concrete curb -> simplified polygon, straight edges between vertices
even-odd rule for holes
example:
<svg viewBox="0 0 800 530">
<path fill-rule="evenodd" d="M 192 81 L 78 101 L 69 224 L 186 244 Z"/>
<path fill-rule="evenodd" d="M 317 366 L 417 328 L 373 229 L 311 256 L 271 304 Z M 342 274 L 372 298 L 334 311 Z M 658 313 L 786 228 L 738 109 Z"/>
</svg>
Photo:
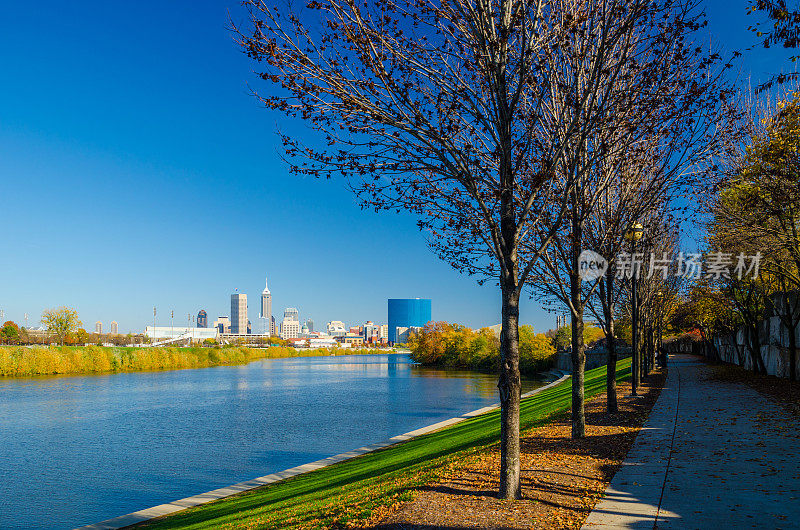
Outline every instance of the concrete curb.
<svg viewBox="0 0 800 530">
<path fill-rule="evenodd" d="M 180 511 L 227 497 L 338 463 L 424 435 L 443 428 L 448 427 L 499 408 L 501 404 L 497 403 L 480 409 L 393 437 L 385 441 L 372 444 L 320 460 L 214 490 L 134 512 L 82 527 L 76 530 L 114 530 Z M 536 394 L 553 387 L 568 379 L 570 375 L 564 375 L 560 379 L 522 395 L 523 400 Z"/>
</svg>

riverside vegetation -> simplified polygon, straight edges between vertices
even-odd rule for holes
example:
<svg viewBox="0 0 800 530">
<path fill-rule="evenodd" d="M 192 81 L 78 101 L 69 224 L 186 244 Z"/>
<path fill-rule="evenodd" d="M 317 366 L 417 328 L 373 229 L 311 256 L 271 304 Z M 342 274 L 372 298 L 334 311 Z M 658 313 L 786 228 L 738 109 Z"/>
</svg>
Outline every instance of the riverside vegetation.
<svg viewBox="0 0 800 530">
<path fill-rule="evenodd" d="M 91 346 L 0 346 L 0 376 L 20 376 L 105 373 L 147 371 L 210 367 L 224 365 L 242 365 L 259 359 L 377 353 L 373 350 L 361 349 L 322 349 L 296 350 L 290 347 L 249 348 L 236 346 L 220 347 L 152 347 L 134 348 Z"/>
<path fill-rule="evenodd" d="M 499 369 L 500 357 L 500 339 L 491 329 L 486 328 L 476 331 L 459 324 L 443 322 L 430 322 L 418 333 L 411 336 L 408 343 L 412 359 L 424 365 L 465 369 L 497 373 Z M 535 333 L 532 326 L 521 325 L 519 331 L 520 373 L 529 377 L 549 369 L 554 365 L 557 348 L 562 349 L 569 344 L 569 328 L 562 328 L 550 336 L 544 333 Z M 584 331 L 584 339 L 588 344 L 602 337 L 602 332 L 598 329 L 587 325 Z"/>
</svg>

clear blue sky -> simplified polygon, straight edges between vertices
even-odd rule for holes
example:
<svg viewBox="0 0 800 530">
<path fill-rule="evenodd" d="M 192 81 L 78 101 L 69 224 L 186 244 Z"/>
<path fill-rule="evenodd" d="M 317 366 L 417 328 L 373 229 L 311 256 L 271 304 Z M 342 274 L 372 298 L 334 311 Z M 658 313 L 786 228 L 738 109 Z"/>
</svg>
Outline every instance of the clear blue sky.
<svg viewBox="0 0 800 530">
<path fill-rule="evenodd" d="M 34 326 L 45 308 L 66 304 L 77 308 L 87 329 L 96 321 L 119 321 L 120 331 L 139 330 L 152 320 L 152 306 L 158 306 L 160 325 L 169 325 L 168 312 L 174 308 L 177 325 L 204 308 L 212 319 L 229 313 L 229 296 L 235 288 L 249 295 L 251 320 L 255 323 L 264 276 L 268 273 L 276 319 L 287 305 L 300 308 L 302 319 L 313 317 L 318 326 L 334 318 L 354 325 L 369 319 L 385 323 L 387 297 L 431 297 L 434 318 L 478 327 L 499 322 L 499 291 L 456 273 L 427 250 L 425 239 L 409 216 L 363 212 L 341 182 L 291 177 L 279 160 L 275 126 L 300 133 L 303 128 L 261 108 L 249 94 L 247 83 L 257 83 L 248 60 L 237 50 L 226 27 L 228 12 L 240 19 L 238 0 L 154 2 L 46 1 L 5 3 L 0 23 L 0 224 L 3 233 L 0 255 L 0 306 L 7 318 L 20 322 L 27 311 Z M 715 0 L 707 5 L 715 41 L 730 49 L 750 45 L 744 4 Z M 751 53 L 741 64 L 757 80 L 781 68 L 791 68 L 782 49 Z M 523 303 L 521 320 L 545 331 L 554 320 L 534 301 Z"/>
</svg>

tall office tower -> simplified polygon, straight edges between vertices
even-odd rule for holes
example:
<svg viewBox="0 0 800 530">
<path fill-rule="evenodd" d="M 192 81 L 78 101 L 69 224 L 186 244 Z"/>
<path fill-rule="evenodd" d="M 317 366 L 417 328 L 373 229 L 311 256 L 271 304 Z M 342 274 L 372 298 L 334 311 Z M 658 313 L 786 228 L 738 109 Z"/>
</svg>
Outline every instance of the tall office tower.
<svg viewBox="0 0 800 530">
<path fill-rule="evenodd" d="M 274 335 L 274 328 L 272 316 L 272 305 L 271 294 L 268 288 L 268 283 L 265 279 L 265 288 L 261 294 L 261 318 L 267 319 L 267 334 L 271 336 Z"/>
<path fill-rule="evenodd" d="M 115 335 L 118 334 L 118 324 L 116 321 L 112 321 L 110 324 L 110 333 Z"/>
<path fill-rule="evenodd" d="M 298 309 L 289 307 L 291 308 L 286 308 L 284 314 L 284 320 L 291 320 L 295 321 L 299 323 L 299 313 Z M 298 327 L 299 329 L 299 325 L 298 323 Z"/>
<path fill-rule="evenodd" d="M 306 322 L 306 326 L 308 327 L 308 331 L 311 333 L 315 332 L 314 331 L 314 323 L 313 319 L 309 318 Z"/>
<path fill-rule="evenodd" d="M 247 295 L 245 294 L 235 293 L 231 295 L 231 314 L 230 318 L 231 322 L 231 334 L 246 334 L 248 321 L 247 314 Z"/>
<path fill-rule="evenodd" d="M 282 339 L 286 339 L 297 338 L 300 332 L 300 326 L 299 321 L 289 317 L 285 317 L 281 325 L 281 333 L 280 335 Z"/>
<path fill-rule="evenodd" d="M 205 310 L 200 310 L 197 316 L 197 327 L 200 328 L 207 328 L 208 326 L 208 319 L 207 314 Z"/>
<path fill-rule="evenodd" d="M 247 323 L 247 334 L 252 334 L 252 325 L 250 320 L 248 320 Z"/>
<path fill-rule="evenodd" d="M 95 333 L 100 334 L 102 334 L 102 322 L 98 321 L 95 324 Z"/>
<path fill-rule="evenodd" d="M 273 315 L 270 318 L 270 328 L 269 332 L 270 336 L 275 336 L 276 334 L 276 321 Z"/>
<path fill-rule="evenodd" d="M 392 343 L 402 342 L 397 336 L 397 328 L 423 328 L 431 319 L 431 299 L 388 299 L 388 329 L 389 341 Z"/>
</svg>

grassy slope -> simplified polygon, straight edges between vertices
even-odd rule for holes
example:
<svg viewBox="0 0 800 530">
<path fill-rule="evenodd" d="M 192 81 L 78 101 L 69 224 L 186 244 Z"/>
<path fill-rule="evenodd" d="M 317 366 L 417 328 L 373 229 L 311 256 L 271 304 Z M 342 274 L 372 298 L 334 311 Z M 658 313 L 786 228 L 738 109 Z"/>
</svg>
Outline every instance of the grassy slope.
<svg viewBox="0 0 800 530">
<path fill-rule="evenodd" d="M 424 483 L 461 452 L 471 452 L 496 442 L 499 436 L 499 411 L 494 411 L 453 426 L 386 449 L 232 497 L 194 508 L 145 524 L 149 528 L 276 527 L 331 527 L 368 517 L 375 510 L 398 499 L 407 498 L 411 487 Z M 527 428 L 543 423 L 550 415 L 567 410 L 571 402 L 571 382 L 567 381 L 523 401 L 521 408 L 521 426 Z M 604 366 L 587 372 L 585 389 L 587 397 L 605 391 L 605 370 Z M 628 359 L 618 363 L 617 379 L 622 380 L 628 376 L 630 363 Z"/>
</svg>

